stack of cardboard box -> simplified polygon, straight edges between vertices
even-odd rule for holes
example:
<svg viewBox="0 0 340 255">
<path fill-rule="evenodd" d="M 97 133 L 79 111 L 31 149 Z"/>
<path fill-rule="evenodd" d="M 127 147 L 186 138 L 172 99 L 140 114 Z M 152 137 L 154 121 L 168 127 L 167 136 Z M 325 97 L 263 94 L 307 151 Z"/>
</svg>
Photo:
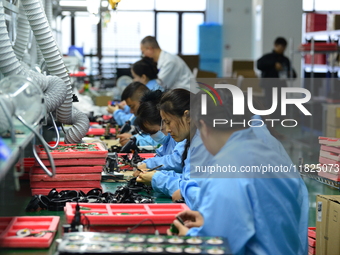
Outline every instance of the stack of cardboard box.
<svg viewBox="0 0 340 255">
<path fill-rule="evenodd" d="M 328 106 L 327 104 L 327 108 L 326 127 L 326 136 L 329 137 L 340 138 L 340 104 L 329 104 Z"/>
<path fill-rule="evenodd" d="M 340 195 L 317 195 L 316 214 L 316 255 L 340 255 Z"/>
</svg>

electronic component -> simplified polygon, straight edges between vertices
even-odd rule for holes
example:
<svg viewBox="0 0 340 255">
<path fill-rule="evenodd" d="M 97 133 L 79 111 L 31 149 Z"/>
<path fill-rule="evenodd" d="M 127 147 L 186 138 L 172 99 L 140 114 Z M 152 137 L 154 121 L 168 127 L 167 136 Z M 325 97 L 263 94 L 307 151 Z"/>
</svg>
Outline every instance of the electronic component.
<svg viewBox="0 0 340 255">
<path fill-rule="evenodd" d="M 215 237 L 194 237 L 186 236 L 182 237 L 174 236 L 150 235 L 144 234 L 116 234 L 106 233 L 85 232 L 81 233 L 66 233 L 58 247 L 59 255 L 78 254 L 113 254 L 151 254 L 149 253 L 158 254 L 231 254 L 228 242 L 225 238 Z"/>
</svg>

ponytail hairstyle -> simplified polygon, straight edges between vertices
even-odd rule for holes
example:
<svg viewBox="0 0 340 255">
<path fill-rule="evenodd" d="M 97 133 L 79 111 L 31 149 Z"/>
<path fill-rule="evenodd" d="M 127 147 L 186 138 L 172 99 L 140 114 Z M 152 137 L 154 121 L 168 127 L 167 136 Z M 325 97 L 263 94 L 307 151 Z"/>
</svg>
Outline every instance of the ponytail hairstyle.
<svg viewBox="0 0 340 255">
<path fill-rule="evenodd" d="M 179 118 L 183 117 L 185 111 L 188 110 L 190 113 L 190 97 L 192 94 L 188 90 L 182 89 L 176 89 L 168 91 L 164 94 L 160 101 L 159 108 L 159 109 L 167 114 L 175 116 Z M 192 139 L 187 139 L 184 152 L 183 151 L 182 160 L 182 166 L 184 166 L 184 162 L 187 157 L 188 150 L 190 146 L 190 140 Z M 190 137 L 194 135 L 195 134 L 191 132 Z M 186 117 L 190 118 L 190 115 Z"/>
<path fill-rule="evenodd" d="M 136 62 L 132 65 L 132 69 L 135 74 L 139 76 L 145 75 L 149 80 L 153 80 L 158 78 L 157 75 L 158 74 L 157 63 L 152 60 L 154 59 L 147 57 L 143 57 L 142 59 Z"/>
<path fill-rule="evenodd" d="M 164 93 L 160 90 L 155 90 L 157 91 L 148 91 L 148 92 L 144 94 L 140 101 L 140 105 L 138 109 L 134 123 L 136 125 L 143 131 L 150 134 L 150 131 L 146 128 L 145 124 L 154 125 L 161 125 L 161 118 L 159 109 L 157 107 L 163 94 Z"/>
</svg>

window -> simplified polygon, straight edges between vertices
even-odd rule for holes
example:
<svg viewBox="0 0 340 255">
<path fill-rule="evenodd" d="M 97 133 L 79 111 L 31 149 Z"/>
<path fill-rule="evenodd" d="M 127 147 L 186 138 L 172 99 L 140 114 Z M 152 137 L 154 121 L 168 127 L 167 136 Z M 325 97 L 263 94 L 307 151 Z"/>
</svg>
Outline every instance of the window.
<svg viewBox="0 0 340 255">
<path fill-rule="evenodd" d="M 179 20 L 178 17 L 178 13 L 170 12 L 166 12 L 168 13 L 158 13 L 157 18 L 157 40 L 159 44 L 162 49 L 173 54 L 177 54 L 178 52 L 178 37 L 179 33 L 178 24 Z"/>
<path fill-rule="evenodd" d="M 155 9 L 158 10 L 177 11 L 205 11 L 206 9 L 206 0 L 173 0 L 169 1 L 161 0 L 155 0 Z"/>
<path fill-rule="evenodd" d="M 199 39 L 199 25 L 201 25 L 204 21 L 204 15 L 201 13 L 184 13 L 182 19 L 182 52 L 180 52 L 184 55 L 195 55 L 199 53 L 198 45 Z"/>
</svg>

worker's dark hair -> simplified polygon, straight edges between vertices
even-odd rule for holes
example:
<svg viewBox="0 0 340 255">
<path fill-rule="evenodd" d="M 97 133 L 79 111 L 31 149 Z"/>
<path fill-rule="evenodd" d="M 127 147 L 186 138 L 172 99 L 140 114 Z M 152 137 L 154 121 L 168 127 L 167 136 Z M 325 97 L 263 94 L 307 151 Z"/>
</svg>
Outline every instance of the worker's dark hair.
<svg viewBox="0 0 340 255">
<path fill-rule="evenodd" d="M 188 110 L 190 113 L 190 95 L 193 95 L 188 90 L 182 89 L 175 89 L 169 91 L 164 94 L 160 101 L 159 109 L 167 114 L 168 114 L 181 118 L 183 117 L 185 111 Z M 190 146 L 190 140 L 191 139 L 187 139 L 184 152 L 183 151 L 182 160 L 182 166 L 184 166 L 184 161 L 187 157 L 188 150 Z M 190 134 L 190 138 L 195 134 L 192 131 Z M 189 114 L 187 117 L 190 118 Z M 182 119 L 179 120 L 182 122 Z M 179 125 L 179 123 L 176 124 Z"/>
<path fill-rule="evenodd" d="M 236 130 L 247 128 L 236 124 L 233 127 L 230 123 L 230 119 L 234 123 L 251 123 L 248 125 L 255 125 L 251 120 L 254 115 L 249 109 L 247 104 L 248 98 L 247 93 L 244 93 L 244 114 L 240 115 L 233 115 L 233 97 L 230 91 L 225 89 L 216 89 L 217 93 L 221 100 L 222 104 L 218 103 L 216 104 L 212 98 L 207 95 L 206 100 L 205 114 L 202 114 L 202 109 L 201 98 L 202 94 L 206 94 L 207 92 L 201 91 L 195 95 L 192 99 L 192 105 L 196 105 L 191 111 L 191 120 L 197 127 L 201 126 L 200 120 L 204 121 L 208 127 L 212 128 L 215 130 Z M 255 97 L 253 100 L 253 105 L 255 109 L 259 110 L 263 110 L 265 109 L 263 105 L 260 100 Z M 282 139 L 284 137 L 276 131 L 268 124 L 267 128 L 272 135 L 278 139 Z M 214 120 L 217 119 L 228 120 L 230 124 L 218 125 L 214 125 Z M 271 119 L 270 116 L 261 116 L 262 120 L 265 119 Z"/>
<path fill-rule="evenodd" d="M 281 45 L 285 47 L 287 46 L 287 42 L 285 38 L 281 37 L 279 37 L 275 39 L 274 44 L 275 45 Z"/>
<path fill-rule="evenodd" d="M 146 37 L 142 39 L 141 44 L 145 46 L 148 46 L 154 49 L 160 49 L 160 47 L 155 37 L 151 36 L 146 36 Z"/>
<path fill-rule="evenodd" d="M 157 91 L 149 91 L 144 94 L 140 101 L 140 105 L 137 112 L 135 121 L 134 122 L 135 125 L 139 126 L 140 129 L 146 133 L 150 133 L 150 132 L 145 126 L 145 124 L 152 125 L 161 125 L 161 118 L 159 109 L 157 107 L 163 94 L 164 93 L 160 90 L 155 90 Z"/>
<path fill-rule="evenodd" d="M 126 100 L 129 98 L 134 101 L 140 101 L 140 100 L 145 93 L 150 90 L 145 86 L 145 85 L 139 82 L 133 82 L 127 86 L 124 90 L 121 97 L 121 101 Z"/>
<path fill-rule="evenodd" d="M 152 58 L 144 57 L 142 59 L 136 62 L 132 65 L 132 68 L 133 72 L 139 76 L 145 75 L 149 80 L 157 79 L 158 78 L 157 75 L 158 73 L 157 64 L 158 63 L 154 62 Z"/>
</svg>

